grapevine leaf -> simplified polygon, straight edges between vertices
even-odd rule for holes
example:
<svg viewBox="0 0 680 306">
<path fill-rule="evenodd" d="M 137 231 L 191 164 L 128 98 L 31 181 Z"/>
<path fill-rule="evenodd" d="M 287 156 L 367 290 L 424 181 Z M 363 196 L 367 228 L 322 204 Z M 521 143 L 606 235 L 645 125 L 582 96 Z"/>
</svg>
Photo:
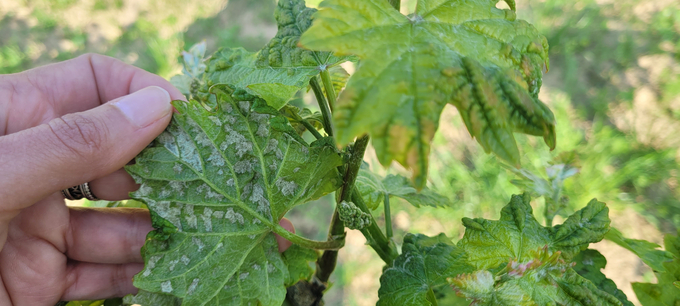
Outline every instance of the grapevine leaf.
<svg viewBox="0 0 680 306">
<path fill-rule="evenodd" d="M 364 167 L 360 170 L 355 184 L 369 208 L 376 209 L 384 200 L 384 196 L 395 196 L 405 200 L 418 208 L 422 206 L 443 207 L 450 205 L 449 199 L 441 195 L 426 187 L 419 191 L 415 187 L 409 180 L 402 176 L 396 175 L 389 175 L 383 178 L 373 173 Z"/>
<path fill-rule="evenodd" d="M 343 162 L 334 149 L 321 140 L 308 145 L 295 132 L 286 119 L 260 99 L 238 89 L 231 96 L 217 91 L 217 109 L 209 111 L 196 101 L 186 102 L 177 101 L 173 104 L 179 113 L 174 115 L 171 124 L 154 142 L 137 157 L 136 163 L 126 168 L 141 185 L 138 191 L 131 194 L 132 198 L 142 201 L 149 207 L 155 231 L 150 233 L 142 252 L 145 262 L 145 269 L 133 278 L 135 286 L 149 292 L 170 294 L 183 299 L 183 305 L 240 305 L 255 304 L 280 306 L 285 296 L 285 281 L 289 277 L 287 268 L 277 249 L 277 244 L 272 230 L 279 227 L 278 222 L 288 210 L 295 206 L 320 197 L 338 188 L 339 178 L 335 168 Z"/>
<path fill-rule="evenodd" d="M 521 196 L 513 195 L 511 202 L 502 209 L 500 219 L 496 221 L 481 219 L 464 219 L 463 223 L 466 227 L 465 234 L 458 244 L 468 255 L 468 262 L 478 270 L 471 274 L 460 275 L 450 280 L 453 287 L 460 295 L 476 301 L 478 305 L 591 305 L 621 305 L 620 301 L 608 293 L 597 288 L 594 284 L 577 274 L 572 268 L 571 260 L 577 251 L 591 243 L 601 240 L 609 227 L 608 210 L 604 204 L 593 200 L 585 207 L 568 218 L 564 224 L 553 227 L 544 227 L 537 222 L 533 215 L 529 196 L 527 192 Z M 489 279 L 489 274 L 495 276 Z"/>
<path fill-rule="evenodd" d="M 139 292 L 135 295 L 129 295 L 123 298 L 123 305 L 130 305 L 153 306 L 157 305 L 172 306 L 178 306 L 182 305 L 182 300 L 174 296 L 166 294 L 158 293 L 154 293 L 143 290 L 139 290 Z"/>
<path fill-rule="evenodd" d="M 438 126 L 439 117 L 445 105 L 449 102 L 458 108 L 468 129 L 487 152 L 492 152 L 515 165 L 519 164 L 519 154 L 513 135 L 514 131 L 542 137 L 551 149 L 555 146 L 554 117 L 550 110 L 538 99 L 543 67 L 548 60 L 548 41 L 529 23 L 516 19 L 514 11 L 496 9 L 497 0 L 419 0 L 415 14 L 404 16 L 383 0 L 327 0 L 321 3 L 313 25 L 301 36 L 300 43 L 307 48 L 359 56 L 361 62 L 339 99 L 334 116 L 338 144 L 348 144 L 355 136 L 370 133 L 378 158 L 383 165 L 389 165 L 393 159 L 412 169 L 416 188 L 425 187 L 430 143 Z"/>
<path fill-rule="evenodd" d="M 574 259 L 575 264 L 574 269 L 578 274 L 592 282 L 597 288 L 610 294 L 617 298 L 624 306 L 633 306 L 633 303 L 630 302 L 622 291 L 618 289 L 615 283 L 604 275 L 601 271 L 606 265 L 606 258 L 596 250 L 588 249 L 579 253 Z"/>
<path fill-rule="evenodd" d="M 661 247 L 657 244 L 643 240 L 631 239 L 623 237 L 622 233 L 613 227 L 604 238 L 609 240 L 629 250 L 635 254 L 646 264 L 655 271 L 660 272 L 665 272 L 664 262 L 673 260 L 673 255 L 670 253 L 656 248 Z"/>
<path fill-rule="evenodd" d="M 346 57 L 338 57 L 329 52 L 318 52 L 302 49 L 297 46 L 300 36 L 311 24 L 311 16 L 315 13 L 316 9 L 306 7 L 304 0 L 284 0 L 279 2 L 274 14 L 278 24 L 278 31 L 274 38 L 261 50 L 254 54 L 241 48 L 233 49 L 221 49 L 214 54 L 208 63 L 207 77 L 212 84 L 232 84 L 238 87 L 245 88 L 251 93 L 261 96 L 274 108 L 279 109 L 289 101 L 297 91 L 307 87 L 310 79 L 321 71 L 345 61 Z"/>
<path fill-rule="evenodd" d="M 657 284 L 647 283 L 633 283 L 632 286 L 636 295 L 643 306 L 674 306 L 680 304 L 680 236 L 676 235 L 666 235 L 664 242 L 665 247 L 667 251 L 673 254 L 674 258 L 672 262 L 667 262 L 663 263 L 664 268 L 663 272 L 656 272 L 657 280 Z"/>
<path fill-rule="evenodd" d="M 531 260 L 531 252 L 548 245 L 551 251 L 560 251 L 563 257 L 569 260 L 581 250 L 587 248 L 588 244 L 600 241 L 604 236 L 609 228 L 608 208 L 603 203 L 593 200 L 585 207 L 572 215 L 563 224 L 550 228 L 542 227 L 534 217 L 529 196 L 527 192 L 521 196 L 513 195 L 510 203 L 502 209 L 500 220 L 492 221 L 480 218 L 474 219 L 464 218 L 463 223 L 466 228 L 464 236 L 458 244 L 468 252 L 470 261 L 477 269 L 484 270 L 499 266 L 512 258 L 520 262 Z"/>
<path fill-rule="evenodd" d="M 551 248 L 562 251 L 563 256 L 569 260 L 581 251 L 586 249 L 589 244 L 601 241 L 605 235 L 610 229 L 610 220 L 608 216 L 609 209 L 607 208 L 605 203 L 599 202 L 595 199 L 592 199 L 587 206 L 568 217 L 564 223 L 550 228 L 551 236 Z"/>
<path fill-rule="evenodd" d="M 314 272 L 314 268 L 310 267 L 310 262 L 315 262 L 318 258 L 318 253 L 314 250 L 305 248 L 294 244 L 285 251 L 282 255 L 288 267 L 289 276 L 286 281 L 285 286 L 289 287 L 301 280 L 306 280 L 310 279 Z"/>
<path fill-rule="evenodd" d="M 435 295 L 430 292 L 441 289 L 451 290 L 447 288 L 443 288 L 447 283 L 446 279 L 464 273 L 471 272 L 474 268 L 466 263 L 465 254 L 461 249 L 457 247 L 443 234 L 433 237 L 429 237 L 419 234 L 406 234 L 401 254 L 396 258 L 393 265 L 385 270 L 380 279 L 381 286 L 378 293 L 379 297 L 378 306 L 387 306 L 398 305 L 409 306 L 432 305 L 432 301 L 428 299 L 428 294 Z"/>
<path fill-rule="evenodd" d="M 536 251 L 532 251 L 529 256 L 530 260 L 523 262 L 512 259 L 505 268 L 495 275 L 487 270 L 479 270 L 469 274 L 463 274 L 449 280 L 453 288 L 459 295 L 475 301 L 474 305 L 481 305 L 490 306 L 494 305 L 509 306 L 520 305 L 524 306 L 547 305 L 623 305 L 615 297 L 599 289 L 592 283 L 579 275 L 571 268 L 572 264 L 565 261 L 561 256 L 561 252 L 553 252 L 545 247 Z"/>
</svg>

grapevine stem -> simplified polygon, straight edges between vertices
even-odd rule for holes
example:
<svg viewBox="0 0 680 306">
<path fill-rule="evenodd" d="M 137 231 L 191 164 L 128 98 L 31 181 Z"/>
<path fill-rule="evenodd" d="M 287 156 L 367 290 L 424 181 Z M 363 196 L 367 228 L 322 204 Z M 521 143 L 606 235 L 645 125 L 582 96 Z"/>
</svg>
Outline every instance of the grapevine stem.
<svg viewBox="0 0 680 306">
<path fill-rule="evenodd" d="M 384 203 L 385 223 L 385 230 L 387 238 L 387 239 L 391 239 L 393 235 L 392 229 L 391 216 L 389 197 L 389 195 L 385 193 L 384 198 Z"/>
<path fill-rule="evenodd" d="M 336 250 L 342 248 L 344 245 L 344 239 L 338 239 L 326 241 L 317 241 L 308 239 L 295 234 L 288 231 L 282 227 L 278 225 L 272 227 L 273 231 L 280 236 L 300 246 L 312 249 L 325 250 Z"/>
<path fill-rule="evenodd" d="M 314 77 L 310 80 L 310 84 L 315 95 L 323 117 L 323 121 L 324 129 L 328 135 L 332 137 L 334 134 L 334 130 L 332 120 L 331 111 L 327 102 L 324 96 L 320 85 L 316 77 Z"/>
<path fill-rule="evenodd" d="M 388 266 L 391 266 L 393 261 L 398 255 L 398 253 L 394 247 L 383 233 L 375 221 L 373 218 L 371 224 L 360 232 L 366 237 L 368 243 Z M 352 195 L 352 202 L 363 211 L 370 214 L 370 210 L 365 203 L 358 190 L 354 187 Z"/>
<path fill-rule="evenodd" d="M 332 112 L 335 108 L 335 103 L 337 99 L 334 89 L 331 77 L 328 69 L 325 69 L 320 72 L 321 77 L 324 87 L 330 108 Z"/>
</svg>

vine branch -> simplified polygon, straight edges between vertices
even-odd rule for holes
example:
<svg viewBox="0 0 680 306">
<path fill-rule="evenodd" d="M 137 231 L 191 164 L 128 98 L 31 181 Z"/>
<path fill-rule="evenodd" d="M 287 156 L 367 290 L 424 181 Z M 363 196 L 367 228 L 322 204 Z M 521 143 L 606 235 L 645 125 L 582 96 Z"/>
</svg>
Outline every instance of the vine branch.
<svg viewBox="0 0 680 306">
<path fill-rule="evenodd" d="M 329 136 L 334 136 L 334 128 L 332 123 L 332 119 L 331 110 L 323 94 L 323 91 L 316 77 L 314 77 L 310 80 L 310 84 L 314 93 L 321 111 L 323 117 L 323 121 L 324 129 Z"/>
</svg>

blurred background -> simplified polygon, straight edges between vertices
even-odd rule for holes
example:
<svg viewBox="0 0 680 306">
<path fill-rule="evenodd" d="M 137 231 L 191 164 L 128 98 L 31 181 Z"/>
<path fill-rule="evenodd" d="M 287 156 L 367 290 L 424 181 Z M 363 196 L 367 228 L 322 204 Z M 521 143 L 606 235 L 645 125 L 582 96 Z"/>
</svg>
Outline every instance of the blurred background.
<svg viewBox="0 0 680 306">
<path fill-rule="evenodd" d="M 496 218 L 512 194 L 522 192 L 520 185 L 536 192 L 538 178 L 554 181 L 556 169 L 575 168 L 579 172 L 563 181 L 560 200 L 565 205 L 560 215 L 565 216 L 582 207 L 593 197 L 605 202 L 611 207 L 612 224 L 629 237 L 661 243 L 664 233 L 675 233 L 680 224 L 680 149 L 680 3 L 675 0 L 517 0 L 518 16 L 533 23 L 550 43 L 550 70 L 545 76 L 540 98 L 550 106 L 557 118 L 558 146 L 550 153 L 539 138 L 518 137 L 523 156 L 522 173 L 508 169 L 471 139 L 455 109 L 449 106 L 444 112 L 432 151 L 429 186 L 452 200 L 449 208 L 415 208 L 394 198 L 392 212 L 396 243 L 400 243 L 405 232 L 420 232 L 431 235 L 444 232 L 455 240 L 462 236 L 461 216 Z M 254 52 L 262 47 L 277 31 L 273 16 L 275 0 L 204 0 L 200 1 L 156 0 L 0 0 L 0 73 L 12 73 L 71 58 L 86 52 L 107 54 L 167 78 L 180 72 L 179 54 L 195 43 L 206 40 L 209 55 L 219 47 L 243 47 Z M 340 264 L 326 298 L 326 305 L 375 305 L 382 265 L 378 257 L 372 253 L 359 232 L 350 230 L 346 247 L 341 252 Z M 654 273 L 632 253 L 605 240 L 593 246 L 607 257 L 608 265 L 604 272 L 637 304 L 629 282 L 655 282 Z M 288 215 L 302 235 L 324 240 L 327 221 L 333 208 L 330 197 L 294 209 Z M 408 173 L 398 165 L 386 170 L 377 163 L 371 150 L 366 157 L 375 173 Z M 540 221 L 545 198 L 539 196 L 533 203 Z M 416 1 L 404 0 L 402 8 L 405 13 L 413 10 Z M 307 0 L 308 6 L 316 6 L 321 1 Z"/>
</svg>

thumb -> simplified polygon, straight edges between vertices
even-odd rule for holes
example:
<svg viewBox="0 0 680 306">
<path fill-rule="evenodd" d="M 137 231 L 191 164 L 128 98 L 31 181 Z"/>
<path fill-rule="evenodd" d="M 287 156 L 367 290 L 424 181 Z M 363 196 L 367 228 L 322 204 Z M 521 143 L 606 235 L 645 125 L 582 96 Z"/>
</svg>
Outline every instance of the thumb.
<svg viewBox="0 0 680 306">
<path fill-rule="evenodd" d="M 159 87 L 151 86 L 84 112 L 70 114 L 52 120 L 46 124 L 5 136 L 0 137 L 0 211 L 24 208 L 57 191 L 93 180 L 118 170 L 131 160 L 165 129 L 172 115 L 171 99 L 167 91 Z"/>
</svg>

